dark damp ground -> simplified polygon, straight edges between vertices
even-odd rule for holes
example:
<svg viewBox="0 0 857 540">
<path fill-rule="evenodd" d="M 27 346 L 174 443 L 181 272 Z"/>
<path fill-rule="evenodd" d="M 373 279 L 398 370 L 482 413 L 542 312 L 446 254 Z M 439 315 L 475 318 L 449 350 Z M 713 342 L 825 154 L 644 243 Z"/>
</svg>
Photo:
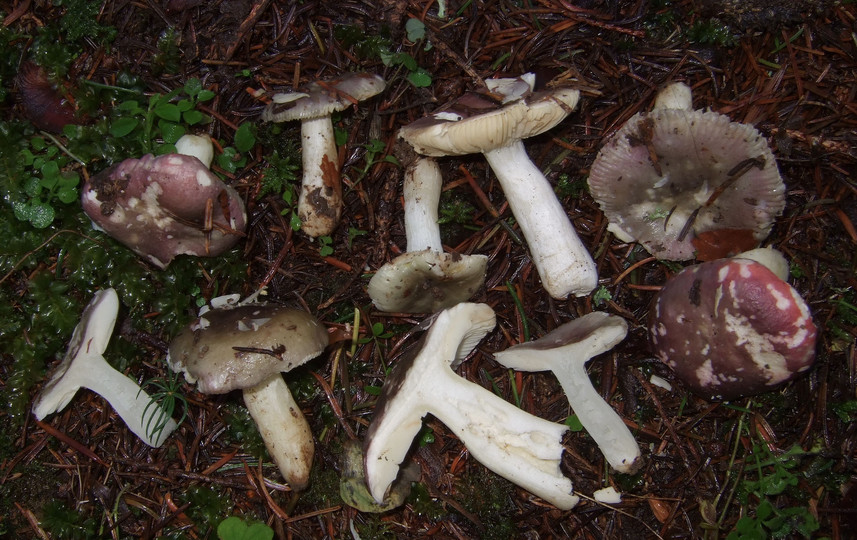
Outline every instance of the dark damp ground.
<svg viewBox="0 0 857 540">
<path fill-rule="evenodd" d="M 4 321 L 0 378 L 5 405 L 0 413 L 0 536 L 12 538 L 217 538 L 216 526 L 231 514 L 266 523 L 278 538 L 675 538 L 854 537 L 857 431 L 857 278 L 857 187 L 854 180 L 857 138 L 857 9 L 853 3 L 768 2 L 696 7 L 692 1 L 450 2 L 442 18 L 435 2 L 95 1 L 19 1 L 4 8 L 2 82 L 4 187 L 1 316 Z M 380 515 L 358 512 L 341 502 L 338 477 L 345 442 L 366 432 L 385 373 L 420 336 L 421 317 L 375 312 L 365 291 L 370 272 L 405 249 L 399 167 L 391 157 L 397 130 L 489 78 L 532 71 L 541 82 L 567 82 L 583 89 L 578 110 L 550 132 L 527 141 L 528 153 L 554 185 L 574 225 L 598 264 L 599 288 L 589 296 L 556 301 L 544 293 L 493 173 L 480 156 L 443 159 L 442 237 L 448 251 L 488 254 L 488 279 L 472 300 L 489 304 L 497 313 L 497 325 L 457 373 L 544 418 L 563 423 L 572 412 L 551 374 L 509 374 L 489 354 L 596 309 L 625 317 L 631 329 L 622 344 L 589 364 L 591 381 L 633 430 L 643 452 L 643 466 L 635 475 L 614 474 L 584 430 L 566 436 L 562 469 L 583 496 L 609 485 L 623 493 L 622 504 L 607 506 L 585 499 L 573 511 L 559 511 L 484 469 L 443 424 L 429 416 L 410 456 L 422 472 L 404 506 Z M 727 403 L 709 403 L 689 393 L 648 351 L 644 326 L 651 297 L 683 264 L 656 261 L 638 246 L 616 241 L 586 187 L 587 172 L 604 140 L 634 114 L 649 109 L 656 91 L 670 81 L 686 81 L 694 89 L 694 104 L 754 125 L 769 140 L 787 187 L 786 206 L 766 242 L 781 250 L 791 263 L 791 282 L 806 299 L 820 332 L 814 369 L 775 392 Z M 165 344 L 207 299 L 225 293 L 249 294 L 264 284 L 270 300 L 304 307 L 334 329 L 338 340 L 320 357 L 287 378 L 317 437 L 311 489 L 296 498 L 271 463 L 237 393 L 210 397 L 166 373 Z M 251 225 L 236 249 L 216 260 L 180 258 L 161 273 L 90 227 L 76 199 L 70 176 L 81 180 L 130 155 L 157 149 L 177 125 L 209 133 L 222 147 L 214 169 L 245 198 Z M 27 412 L 47 370 L 61 357 L 80 312 L 96 288 L 115 286 L 123 305 L 107 358 L 130 376 L 175 399 L 175 416 L 188 415 L 160 450 L 142 444 L 97 395 L 81 390 L 65 410 L 39 423 Z M 334 116 L 343 164 L 345 213 L 333 235 L 313 241 L 292 227 L 296 177 L 300 177 L 299 127 L 262 125 L 257 120 L 267 98 L 256 94 L 358 70 L 383 75 L 388 87 L 378 98 Z M 48 138 L 24 119 L 48 129 L 56 107 L 56 82 L 84 125 Z M 183 99 L 206 118 L 165 112 Z M 45 79 L 18 77 L 29 61 L 43 68 Z M 651 374 L 671 382 L 671 392 L 651 383 Z M 35 168 L 46 182 L 26 184 Z M 58 143 L 84 163 L 54 150 Z"/>
</svg>

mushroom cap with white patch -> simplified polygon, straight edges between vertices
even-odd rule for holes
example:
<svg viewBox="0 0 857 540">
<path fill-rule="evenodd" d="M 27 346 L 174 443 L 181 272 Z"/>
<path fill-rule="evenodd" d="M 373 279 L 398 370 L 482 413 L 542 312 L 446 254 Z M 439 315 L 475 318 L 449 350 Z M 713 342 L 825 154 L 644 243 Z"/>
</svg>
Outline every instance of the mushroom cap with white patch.
<svg viewBox="0 0 857 540">
<path fill-rule="evenodd" d="M 236 244 L 241 237 L 246 226 L 246 212 L 241 196 L 216 176 L 196 157 L 179 154 L 169 154 L 158 156 L 148 154 L 138 159 L 127 159 L 91 177 L 85 184 L 82 191 L 82 206 L 94 225 L 160 268 L 165 268 L 177 255 L 214 256 L 221 254 Z"/>
<path fill-rule="evenodd" d="M 366 73 L 349 73 L 327 81 L 310 83 L 297 92 L 272 95 L 272 101 L 262 113 L 262 120 L 273 122 L 284 122 L 296 120 L 303 120 L 327 116 L 335 112 L 344 110 L 357 101 L 365 100 L 383 91 L 385 87 L 385 80 L 378 75 Z"/>
<path fill-rule="evenodd" d="M 759 243 L 767 236 L 774 220 L 784 209 L 784 186 L 775 160 L 765 138 L 751 125 L 732 122 L 727 116 L 710 111 L 690 110 L 662 104 L 651 112 L 636 114 L 617 132 L 609 138 L 599 152 L 590 171 L 589 184 L 591 192 L 610 222 L 609 229 L 623 242 L 639 242 L 653 255 L 661 259 L 676 260 L 692 259 L 695 253 L 694 238 L 703 233 L 727 230 L 747 231 Z"/>
<path fill-rule="evenodd" d="M 693 391 L 709 400 L 730 400 L 771 390 L 809 368 L 814 360 L 817 331 L 808 307 L 797 291 L 762 264 L 753 260 L 736 257 L 707 262 L 685 268 L 666 283 L 655 298 L 649 316 L 649 337 L 655 354 Z"/>
<path fill-rule="evenodd" d="M 274 304 L 246 304 L 229 308 L 209 310 L 176 336 L 170 346 L 169 363 L 173 371 L 184 372 L 189 382 L 196 382 L 200 392 L 208 394 L 222 394 L 238 389 L 242 390 L 256 386 L 273 375 L 290 370 L 319 355 L 328 344 L 329 338 L 326 329 L 306 312 Z"/>
</svg>

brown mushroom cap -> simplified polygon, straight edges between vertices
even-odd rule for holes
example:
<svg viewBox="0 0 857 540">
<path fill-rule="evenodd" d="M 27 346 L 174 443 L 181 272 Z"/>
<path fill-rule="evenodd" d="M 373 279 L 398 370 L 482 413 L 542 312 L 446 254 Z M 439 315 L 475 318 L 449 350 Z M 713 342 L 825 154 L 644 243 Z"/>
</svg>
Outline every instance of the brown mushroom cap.
<svg viewBox="0 0 857 540">
<path fill-rule="evenodd" d="M 326 330 L 308 313 L 287 307 L 271 304 L 247 304 L 225 309 L 216 309 L 205 312 L 191 325 L 177 335 L 170 345 L 169 363 L 174 372 L 184 371 L 189 382 L 197 381 L 200 392 L 208 394 L 221 394 L 234 390 L 254 387 L 275 374 L 289 371 L 319 355 L 327 345 L 329 339 Z"/>
<path fill-rule="evenodd" d="M 734 258 L 707 262 L 686 268 L 671 279 L 658 293 L 649 316 L 649 335 L 655 354 L 673 370 L 676 376 L 695 392 L 711 400 L 728 400 L 767 391 L 810 368 L 815 356 L 816 329 L 806 304 L 797 292 L 765 266 L 749 259 Z"/>
<path fill-rule="evenodd" d="M 137 159 L 128 159 L 93 176 L 84 186 L 82 196 L 83 209 L 94 223 L 108 234 L 157 266 L 164 269 L 176 255 L 216 256 L 226 251 L 238 242 L 246 225 L 246 215 L 243 201 L 238 193 L 222 181 L 195 157 L 178 154 L 168 154 L 155 157 L 150 154 Z M 207 226 L 207 216 L 211 221 Z"/>
<path fill-rule="evenodd" d="M 752 126 L 733 122 L 719 113 L 667 108 L 635 115 L 605 143 L 592 166 L 589 178 L 590 191 L 610 221 L 609 229 L 622 241 L 637 241 L 656 257 L 671 260 L 688 260 L 694 257 L 694 237 L 704 232 L 724 230 L 749 230 L 758 243 L 766 237 L 776 216 L 782 213 L 784 206 L 784 187 L 774 158 L 764 137 Z"/>
<path fill-rule="evenodd" d="M 362 101 L 380 93 L 385 87 L 385 81 L 378 75 L 366 73 L 349 73 L 337 78 L 320 82 L 314 82 L 307 85 L 298 92 L 288 94 L 274 94 L 272 103 L 265 109 L 262 115 L 263 121 L 280 122 L 309 119 L 327 116 L 334 112 L 346 109 L 356 101 Z"/>
</svg>

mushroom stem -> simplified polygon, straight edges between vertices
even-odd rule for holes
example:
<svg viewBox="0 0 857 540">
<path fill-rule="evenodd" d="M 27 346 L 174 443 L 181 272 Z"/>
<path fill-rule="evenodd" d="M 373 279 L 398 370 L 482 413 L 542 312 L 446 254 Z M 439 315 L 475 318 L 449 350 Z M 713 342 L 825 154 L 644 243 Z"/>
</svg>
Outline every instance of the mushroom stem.
<svg viewBox="0 0 857 540">
<path fill-rule="evenodd" d="M 339 167 L 339 161 L 331 116 L 305 119 L 301 122 L 303 177 L 298 202 L 298 215 L 301 219 L 303 232 L 313 237 L 329 235 L 335 228 L 340 218 L 342 206 L 342 192 Z"/>
<path fill-rule="evenodd" d="M 633 472 L 637 468 L 640 455 L 639 446 L 623 420 L 597 392 L 590 381 L 585 366 L 589 359 L 611 349 L 627 335 L 627 324 L 624 319 L 601 312 L 594 312 L 564 324 L 538 340 L 514 346 L 494 355 L 496 360 L 505 367 L 526 371 L 552 371 L 562 386 L 571 407 L 585 429 L 598 445 L 607 461 L 615 470 L 625 473 Z"/>
<path fill-rule="evenodd" d="M 386 381 L 376 411 L 376 415 L 367 433 L 365 445 L 366 477 L 370 492 L 377 502 L 382 502 L 388 488 L 394 480 L 425 415 L 432 414 L 449 427 L 461 440 L 476 459 L 491 470 L 562 509 L 572 508 L 579 500 L 572 492 L 572 482 L 560 472 L 559 465 L 563 448 L 561 440 L 566 427 L 534 416 L 516 407 L 482 387 L 457 376 L 450 365 L 462 360 L 495 325 L 494 311 L 485 304 L 461 303 L 440 313 L 426 336 L 422 349 L 414 356 L 402 360 Z"/>
<path fill-rule="evenodd" d="M 442 178 L 439 166 L 433 158 L 418 158 L 406 168 L 403 181 L 404 215 L 407 244 L 407 251 L 420 251 L 426 249 L 438 252 L 443 251 L 438 222 L 438 210 L 442 185 Z"/>
<path fill-rule="evenodd" d="M 574 228 L 551 186 L 540 170 L 530 160 L 522 141 L 518 140 L 509 145 L 484 152 L 485 157 L 499 180 L 509 205 L 528 244 L 531 255 L 544 287 L 552 297 L 560 299 L 572 294 L 582 296 L 592 291 L 597 284 L 597 272 L 594 261 L 577 235 Z"/>
<path fill-rule="evenodd" d="M 34 403 L 33 412 L 38 420 L 63 409 L 71 400 L 79 388 L 83 387 L 95 392 L 104 398 L 124 421 L 130 430 L 149 446 L 158 447 L 178 426 L 162 408 L 131 379 L 112 367 L 102 356 L 106 348 L 113 330 L 119 306 L 118 297 L 114 289 L 108 288 L 97 292 L 84 311 L 71 339 L 65 358 L 44 387 Z"/>
<path fill-rule="evenodd" d="M 258 429 L 272 458 L 286 480 L 294 491 L 301 491 L 307 487 L 314 453 L 314 444 L 310 428 L 298 405 L 294 400 L 282 376 L 278 373 L 257 385 L 244 390 L 243 394 L 246 406 Z"/>
</svg>

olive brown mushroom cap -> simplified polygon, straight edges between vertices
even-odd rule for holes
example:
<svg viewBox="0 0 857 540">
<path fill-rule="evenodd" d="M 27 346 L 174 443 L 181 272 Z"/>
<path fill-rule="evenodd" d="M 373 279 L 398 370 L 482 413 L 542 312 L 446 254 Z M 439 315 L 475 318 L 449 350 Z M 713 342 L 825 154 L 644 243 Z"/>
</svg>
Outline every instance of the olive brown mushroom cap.
<svg viewBox="0 0 857 540">
<path fill-rule="evenodd" d="M 554 298 L 562 299 L 571 294 L 581 296 L 593 291 L 597 282 L 597 271 L 593 260 L 579 238 L 548 180 L 528 157 L 522 139 L 542 133 L 554 127 L 573 111 L 579 99 L 579 90 L 563 88 L 542 92 L 521 92 L 521 84 L 517 80 L 514 84 L 492 86 L 503 98 L 503 92 L 511 92 L 515 99 L 502 106 L 490 97 L 474 93 L 466 94 L 449 106 L 400 129 L 400 137 L 410 143 L 418 153 L 429 156 L 462 155 L 472 153 L 482 153 L 497 177 L 520 229 L 527 242 L 532 259 L 546 291 Z"/>
<path fill-rule="evenodd" d="M 420 157 L 406 167 L 403 189 L 407 251 L 379 268 L 368 284 L 367 292 L 378 310 L 389 312 L 424 313 L 438 311 L 469 299 L 483 284 L 486 272 L 487 257 L 483 255 L 469 255 L 443 252 L 438 222 L 438 208 L 443 180 L 435 159 Z"/>
<path fill-rule="evenodd" d="M 38 420 L 65 408 L 80 388 L 88 388 L 103 397 L 124 421 L 130 430 L 149 446 L 159 447 L 175 429 L 177 425 L 162 408 L 131 379 L 112 367 L 104 357 L 117 317 L 119 306 L 118 296 L 113 288 L 98 290 L 85 309 L 69 343 L 67 352 L 63 360 L 54 370 L 34 402 L 33 412 Z"/>
<path fill-rule="evenodd" d="M 280 374 L 308 361 L 321 353 L 328 343 L 328 333 L 312 316 L 301 311 L 271 304 L 251 304 L 206 311 L 186 329 L 179 333 L 170 345 L 168 362 L 173 371 L 183 371 L 189 382 L 196 382 L 203 393 L 224 393 L 234 389 L 242 389 L 247 408 L 255 422 L 270 454 L 292 489 L 299 491 L 307 487 L 314 451 L 314 444 L 309 425 Z"/>
<path fill-rule="evenodd" d="M 538 340 L 516 345 L 494 354 L 495 359 L 505 367 L 525 371 L 551 371 L 555 374 L 567 396 L 570 405 L 583 426 L 598 445 L 610 465 L 619 472 L 632 473 L 639 467 L 640 449 L 630 431 L 621 418 L 598 393 L 592 385 L 584 365 L 592 358 L 611 349 L 625 338 L 628 328 L 627 323 L 620 317 L 601 312 L 593 312 L 561 325 Z"/>
<path fill-rule="evenodd" d="M 364 73 L 352 73 L 333 80 L 313 82 L 299 92 L 276 94 L 272 97 L 272 103 L 263 111 L 262 120 L 273 122 L 301 120 L 302 159 L 303 173 L 297 208 L 302 230 L 312 238 L 331 234 L 339 222 L 342 210 L 342 191 L 339 160 L 331 117 L 332 112 L 344 110 L 351 105 L 374 96 L 384 90 L 385 82 L 380 76 Z"/>
<path fill-rule="evenodd" d="M 370 492 L 377 502 L 382 502 L 421 426 L 424 415 L 432 414 L 458 436 L 473 457 L 491 470 L 562 509 L 571 509 L 579 500 L 573 493 L 571 481 L 562 475 L 559 466 L 563 448 L 561 441 L 567 427 L 529 414 L 482 387 L 459 376 L 451 369 L 462 361 L 495 325 L 494 311 L 485 304 L 461 303 L 438 314 L 419 347 L 399 361 L 385 382 L 364 441 L 366 480 Z"/>
<path fill-rule="evenodd" d="M 604 144 L 591 168 L 589 182 L 591 192 L 610 222 L 609 229 L 623 242 L 639 242 L 655 257 L 671 260 L 689 260 L 695 256 L 694 238 L 700 234 L 716 231 L 748 231 L 758 243 L 768 235 L 774 220 L 784 210 L 784 186 L 774 157 L 764 137 L 752 126 L 731 121 L 727 116 L 713 112 L 678 108 L 682 99 L 669 98 L 651 112 L 636 114 Z"/>
<path fill-rule="evenodd" d="M 246 226 L 246 214 L 243 201 L 237 192 L 218 178 L 196 157 L 179 154 L 167 154 L 156 157 L 149 154 L 137 159 L 128 159 L 93 176 L 83 187 L 82 204 L 84 210 L 96 226 L 159 268 L 165 268 L 177 255 L 214 256 L 221 254 L 236 244 L 241 237 Z"/>
<path fill-rule="evenodd" d="M 730 400 L 771 390 L 809 368 L 814 360 L 817 330 L 807 306 L 797 291 L 762 264 L 753 260 L 738 257 L 706 262 L 685 268 L 666 283 L 655 298 L 648 321 L 649 335 L 654 352 L 691 390 L 710 400 Z"/>
</svg>

